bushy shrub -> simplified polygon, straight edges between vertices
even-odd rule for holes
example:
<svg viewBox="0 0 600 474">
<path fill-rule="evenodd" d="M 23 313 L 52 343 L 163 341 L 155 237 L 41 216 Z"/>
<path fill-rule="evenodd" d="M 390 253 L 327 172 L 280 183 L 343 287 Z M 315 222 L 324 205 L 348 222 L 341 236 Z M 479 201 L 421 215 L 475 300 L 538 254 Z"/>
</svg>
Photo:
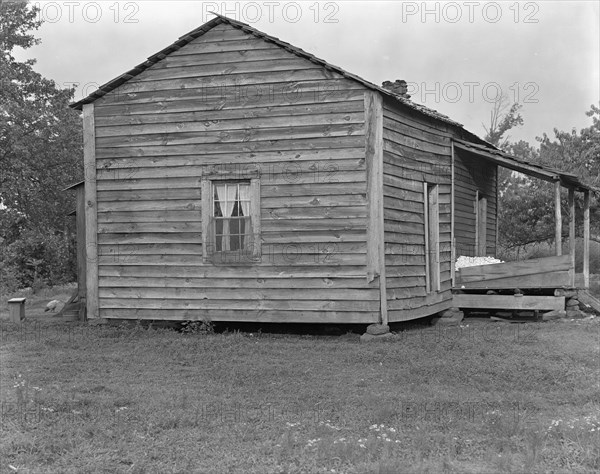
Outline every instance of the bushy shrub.
<svg viewBox="0 0 600 474">
<path fill-rule="evenodd" d="M 76 259 L 75 240 L 69 232 L 67 236 L 41 232 L 30 229 L 24 229 L 16 241 L 0 247 L 0 286 L 6 290 L 34 286 L 39 289 L 45 285 L 56 285 L 76 280 Z"/>
</svg>

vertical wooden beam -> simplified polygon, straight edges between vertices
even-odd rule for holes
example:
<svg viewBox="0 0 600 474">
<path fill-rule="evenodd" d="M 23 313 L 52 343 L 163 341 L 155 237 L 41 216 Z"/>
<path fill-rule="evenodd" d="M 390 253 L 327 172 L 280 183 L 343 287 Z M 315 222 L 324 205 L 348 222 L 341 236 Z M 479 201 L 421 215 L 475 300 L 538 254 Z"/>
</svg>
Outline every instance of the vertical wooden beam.
<svg viewBox="0 0 600 474">
<path fill-rule="evenodd" d="M 496 187 L 494 196 L 495 202 L 495 238 L 494 257 L 497 258 L 498 251 L 499 233 L 499 216 L 500 212 L 499 189 L 499 176 L 500 168 L 497 164 L 495 168 L 496 172 Z"/>
<path fill-rule="evenodd" d="M 477 213 L 478 229 L 477 233 L 478 237 L 477 248 L 477 256 L 486 256 L 487 252 L 487 198 L 482 196 L 481 192 L 478 197 L 477 206 Z"/>
<path fill-rule="evenodd" d="M 439 189 L 438 185 L 432 185 L 429 194 L 429 208 L 428 212 L 429 220 L 429 236 L 430 242 L 429 247 L 432 254 L 430 257 L 430 262 L 432 262 L 430 274 L 431 288 L 432 291 L 441 291 L 440 256 L 440 251 L 439 214 Z"/>
<path fill-rule="evenodd" d="M 380 300 L 380 322 L 388 325 L 387 293 L 385 259 L 383 177 L 383 103 L 381 95 L 375 91 L 366 91 L 364 96 L 365 118 L 365 154 L 367 166 L 367 186 L 369 219 L 367 233 L 367 271 L 369 280 L 379 275 Z"/>
<path fill-rule="evenodd" d="M 558 256 L 562 255 L 562 227 L 561 204 L 561 186 L 560 181 L 555 181 L 555 237 L 556 255 Z"/>
<path fill-rule="evenodd" d="M 476 190 L 474 205 L 475 221 L 475 244 L 474 249 L 473 256 L 479 256 L 480 238 L 480 225 L 479 218 L 480 220 L 479 211 L 479 190 Z"/>
<path fill-rule="evenodd" d="M 86 243 L 86 229 L 85 222 L 86 218 L 85 207 L 85 185 L 79 185 L 76 190 L 76 222 L 77 244 L 77 256 L 78 298 L 80 303 L 79 320 L 84 321 L 86 312 L 83 305 L 86 304 L 87 288 Z"/>
<path fill-rule="evenodd" d="M 573 188 L 568 188 L 568 199 L 570 219 L 569 224 L 569 251 L 571 262 L 571 286 L 575 288 L 575 232 L 576 228 L 575 213 L 575 194 Z"/>
<path fill-rule="evenodd" d="M 251 179 L 251 215 L 253 230 L 253 239 L 252 258 L 258 258 L 262 255 L 261 226 L 260 182 L 260 177 Z"/>
<path fill-rule="evenodd" d="M 424 181 L 423 186 L 423 193 L 424 215 L 424 229 L 425 251 L 425 267 L 426 287 L 426 291 L 428 294 L 431 290 L 432 285 L 431 284 L 430 261 L 431 255 L 430 247 L 429 230 L 429 201 L 428 196 L 429 194 L 428 183 Z"/>
<path fill-rule="evenodd" d="M 454 141 L 452 141 L 451 146 L 451 253 L 451 284 L 453 288 L 455 285 L 455 264 L 456 260 L 455 237 L 455 156 Z"/>
<path fill-rule="evenodd" d="M 97 212 L 96 169 L 95 136 L 94 103 L 83 105 L 83 141 L 85 188 L 85 211 L 86 279 L 86 294 L 87 315 L 88 319 L 99 318 L 98 266 L 97 225 Z"/>
<path fill-rule="evenodd" d="M 584 190 L 584 208 L 583 225 L 584 229 L 583 242 L 583 263 L 584 285 L 585 289 L 589 288 L 590 282 L 589 264 L 590 248 L 590 195 L 589 190 Z"/>
<path fill-rule="evenodd" d="M 216 249 L 211 247 L 215 245 L 209 234 L 210 226 L 210 222 L 212 214 L 211 210 L 212 206 L 211 183 L 206 177 L 202 177 L 201 182 L 201 217 L 202 221 L 201 225 L 203 262 L 208 264 L 209 258 Z"/>
</svg>

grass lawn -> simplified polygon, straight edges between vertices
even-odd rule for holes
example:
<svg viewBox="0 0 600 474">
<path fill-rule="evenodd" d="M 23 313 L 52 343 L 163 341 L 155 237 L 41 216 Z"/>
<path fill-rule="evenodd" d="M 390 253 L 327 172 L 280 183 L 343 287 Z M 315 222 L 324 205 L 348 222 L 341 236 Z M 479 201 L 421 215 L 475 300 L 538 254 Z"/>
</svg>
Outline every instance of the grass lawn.
<svg viewBox="0 0 600 474">
<path fill-rule="evenodd" d="M 0 472 L 112 473 L 374 473 L 597 472 L 600 468 L 599 319 L 514 325 L 468 320 L 459 328 L 436 329 L 424 327 L 403 331 L 395 341 L 359 345 L 358 335 L 332 336 L 307 336 L 233 332 L 224 334 L 183 333 L 153 328 L 77 325 L 45 316 L 17 325 L 1 320 L 1 367 Z"/>
</svg>

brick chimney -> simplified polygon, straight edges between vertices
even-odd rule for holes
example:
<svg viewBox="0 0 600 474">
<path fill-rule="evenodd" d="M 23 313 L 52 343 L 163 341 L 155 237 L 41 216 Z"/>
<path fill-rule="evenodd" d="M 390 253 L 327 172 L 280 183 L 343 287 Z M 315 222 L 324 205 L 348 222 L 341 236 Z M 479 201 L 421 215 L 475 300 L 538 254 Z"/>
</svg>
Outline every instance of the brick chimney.
<svg viewBox="0 0 600 474">
<path fill-rule="evenodd" d="M 400 96 L 406 99 L 410 99 L 411 96 L 407 93 L 407 84 L 405 80 L 397 80 L 394 82 L 388 81 L 384 81 L 382 85 L 383 88 L 389 90 L 395 94 Z"/>
</svg>

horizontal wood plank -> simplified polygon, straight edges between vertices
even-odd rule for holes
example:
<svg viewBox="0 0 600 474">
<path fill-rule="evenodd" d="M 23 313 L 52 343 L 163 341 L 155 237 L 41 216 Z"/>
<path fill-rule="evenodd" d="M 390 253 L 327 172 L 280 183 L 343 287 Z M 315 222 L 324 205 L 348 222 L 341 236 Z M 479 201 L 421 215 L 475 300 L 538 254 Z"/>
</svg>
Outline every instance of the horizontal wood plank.
<svg viewBox="0 0 600 474">
<path fill-rule="evenodd" d="M 453 297 L 453 306 L 461 308 L 472 309 L 493 309 L 516 310 L 565 310 L 565 297 L 543 296 L 522 296 L 484 295 L 456 294 Z"/>
<path fill-rule="evenodd" d="M 170 309 L 100 308 L 100 317 L 110 319 L 138 319 L 184 321 L 201 321 L 206 319 L 217 322 L 224 321 L 275 323 L 317 323 L 340 324 L 371 324 L 379 321 L 379 311 L 364 312 L 336 311 L 329 310 L 323 311 L 289 310 L 274 310 L 254 309 L 250 310 L 200 309 Z"/>
</svg>

